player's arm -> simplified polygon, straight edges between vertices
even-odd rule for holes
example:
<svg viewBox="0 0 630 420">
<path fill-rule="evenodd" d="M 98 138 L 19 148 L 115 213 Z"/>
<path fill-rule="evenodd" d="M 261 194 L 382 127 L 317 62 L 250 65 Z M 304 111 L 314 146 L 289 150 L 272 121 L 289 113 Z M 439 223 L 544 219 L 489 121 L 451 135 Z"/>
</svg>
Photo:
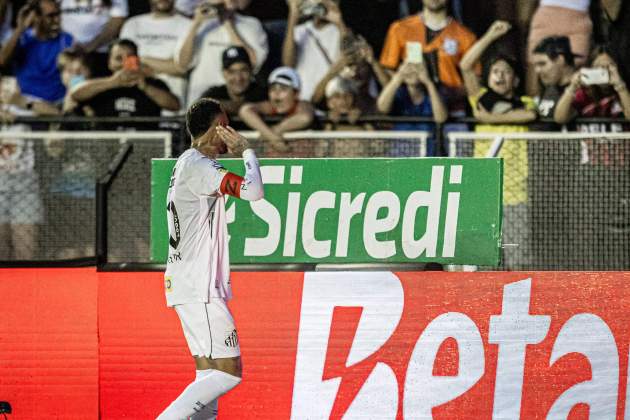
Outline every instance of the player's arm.
<svg viewBox="0 0 630 420">
<path fill-rule="evenodd" d="M 226 126 L 227 127 L 219 126 L 217 132 L 227 146 L 230 153 L 243 156 L 245 169 L 245 176 L 243 177 L 230 172 L 225 175 L 221 181 L 220 190 L 223 194 L 226 194 L 249 201 L 255 201 L 264 198 L 264 189 L 259 164 L 255 152 L 250 148 L 246 139 L 235 131 L 232 127 Z"/>
</svg>

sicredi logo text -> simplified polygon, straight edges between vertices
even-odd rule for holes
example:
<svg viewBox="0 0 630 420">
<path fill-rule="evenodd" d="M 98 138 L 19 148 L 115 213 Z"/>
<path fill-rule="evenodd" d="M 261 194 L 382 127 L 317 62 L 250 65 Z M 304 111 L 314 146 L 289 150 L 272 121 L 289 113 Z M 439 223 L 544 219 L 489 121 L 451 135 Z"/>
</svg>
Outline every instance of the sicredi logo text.
<svg viewBox="0 0 630 420">
<path fill-rule="evenodd" d="M 263 237 L 245 237 L 243 255 L 251 257 L 267 256 L 276 252 L 281 244 L 283 257 L 293 257 L 296 253 L 296 246 L 299 242 L 310 258 L 347 257 L 351 237 L 362 237 L 364 250 L 371 258 L 384 259 L 403 253 L 407 258 L 413 259 L 421 256 L 451 258 L 455 256 L 460 198 L 458 187 L 462 184 L 463 165 L 433 165 L 430 179 L 423 182 L 428 188 L 420 186 L 406 197 L 388 190 L 370 193 L 321 190 L 312 192 L 307 196 L 301 192 L 289 192 L 286 201 L 287 209 L 279 209 L 266 199 L 249 203 L 253 212 L 267 227 L 267 234 Z M 304 182 L 317 183 L 316 179 L 303 179 L 303 166 L 263 166 L 262 171 L 264 183 L 270 186 L 285 183 L 287 169 L 289 183 L 298 186 Z M 336 224 L 336 234 L 334 244 L 332 238 L 316 238 L 316 233 L 321 231 L 322 224 Z M 236 221 L 235 200 L 228 203 L 228 223 Z M 335 218 L 321 216 L 324 210 L 331 210 Z M 388 234 L 400 228 L 400 236 Z M 438 248 L 439 237 L 442 236 L 442 247 Z M 361 233 L 351 231 L 351 229 L 362 229 Z M 442 200 L 446 191 L 446 204 Z M 360 218 L 360 224 L 352 222 Z"/>
</svg>

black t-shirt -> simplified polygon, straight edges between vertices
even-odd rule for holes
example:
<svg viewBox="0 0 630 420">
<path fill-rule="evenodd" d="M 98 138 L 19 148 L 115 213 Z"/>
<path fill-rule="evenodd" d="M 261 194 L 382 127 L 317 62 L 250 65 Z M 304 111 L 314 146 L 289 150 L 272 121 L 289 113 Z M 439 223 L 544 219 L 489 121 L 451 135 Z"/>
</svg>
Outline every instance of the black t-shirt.
<svg viewBox="0 0 630 420">
<path fill-rule="evenodd" d="M 238 117 L 238 110 L 245 102 L 261 102 L 267 100 L 267 92 L 261 85 L 254 81 L 245 92 L 243 102 L 239 103 L 234 102 L 230 97 L 226 85 L 219 85 L 208 88 L 201 96 L 203 98 L 210 98 L 218 100 L 223 106 L 230 118 Z M 231 121 L 231 126 L 236 129 L 248 129 L 248 126 L 243 123 L 236 121 Z"/>
<path fill-rule="evenodd" d="M 256 82 L 252 82 L 244 94 L 244 102 L 259 102 L 267 99 L 267 92 Z M 211 98 L 221 101 L 219 102 L 231 101 L 226 85 L 220 85 L 216 86 L 213 86 L 208 89 L 200 96 L 204 98 Z"/>
<path fill-rule="evenodd" d="M 478 102 L 483 108 L 492 113 L 502 114 L 515 109 L 523 108 L 526 106 L 521 99 L 517 97 L 508 98 L 495 92 L 490 88 L 479 98 Z"/>
<path fill-rule="evenodd" d="M 93 110 L 96 117 L 156 117 L 161 115 L 162 108 L 141 90 L 135 86 L 133 87 L 125 87 L 108 90 L 97 95 L 82 104 L 88 106 Z M 123 125 L 113 123 L 98 124 L 100 129 L 111 129 L 116 130 L 126 128 L 135 128 L 141 130 L 148 130 L 157 129 L 158 123 L 127 124 Z M 147 84 L 166 91 L 170 91 L 166 84 L 160 80 L 151 78 L 146 78 Z"/>
</svg>

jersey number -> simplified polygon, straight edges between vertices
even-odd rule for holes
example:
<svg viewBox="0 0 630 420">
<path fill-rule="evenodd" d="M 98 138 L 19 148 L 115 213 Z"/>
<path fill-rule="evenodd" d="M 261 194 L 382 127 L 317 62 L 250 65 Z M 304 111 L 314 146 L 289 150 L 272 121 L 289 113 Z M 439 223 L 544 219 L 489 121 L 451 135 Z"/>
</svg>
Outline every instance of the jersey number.
<svg viewBox="0 0 630 420">
<path fill-rule="evenodd" d="M 175 235 L 174 239 L 169 233 L 169 244 L 173 249 L 177 249 L 181 238 L 180 233 L 180 224 L 177 212 L 173 201 L 170 201 L 167 206 L 168 215 L 169 219 L 169 222 L 172 221 L 172 224 Z"/>
</svg>

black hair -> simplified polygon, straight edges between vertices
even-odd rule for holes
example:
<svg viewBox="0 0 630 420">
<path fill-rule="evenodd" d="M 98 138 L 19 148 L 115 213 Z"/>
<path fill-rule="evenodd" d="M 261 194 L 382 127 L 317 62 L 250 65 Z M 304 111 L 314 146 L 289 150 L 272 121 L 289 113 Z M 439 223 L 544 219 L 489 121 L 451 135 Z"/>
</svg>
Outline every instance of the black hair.
<svg viewBox="0 0 630 420">
<path fill-rule="evenodd" d="M 116 39 L 111 45 L 110 49 L 117 45 L 121 47 L 123 47 L 129 50 L 132 54 L 137 56 L 138 54 L 138 48 L 136 43 L 129 39 Z"/>
<path fill-rule="evenodd" d="M 498 53 L 493 55 L 487 60 L 485 60 L 483 65 L 482 72 L 482 85 L 487 87 L 488 81 L 489 76 L 493 65 L 499 61 L 503 61 L 507 63 L 509 67 L 513 70 L 515 76 L 522 80 L 521 68 L 518 63 L 518 60 L 514 57 L 510 55 L 503 53 Z"/>
<path fill-rule="evenodd" d="M 197 139 L 207 132 L 214 122 L 217 117 L 223 114 L 223 110 L 220 104 L 217 100 L 209 98 L 201 98 L 191 105 L 186 114 L 186 126 L 189 133 L 193 139 Z"/>
<path fill-rule="evenodd" d="M 566 64 L 573 67 L 575 64 L 575 56 L 571 51 L 571 47 L 569 39 L 565 36 L 551 36 L 544 39 L 537 44 L 533 51 L 534 54 L 544 54 L 554 60 L 563 55 Z"/>
</svg>

